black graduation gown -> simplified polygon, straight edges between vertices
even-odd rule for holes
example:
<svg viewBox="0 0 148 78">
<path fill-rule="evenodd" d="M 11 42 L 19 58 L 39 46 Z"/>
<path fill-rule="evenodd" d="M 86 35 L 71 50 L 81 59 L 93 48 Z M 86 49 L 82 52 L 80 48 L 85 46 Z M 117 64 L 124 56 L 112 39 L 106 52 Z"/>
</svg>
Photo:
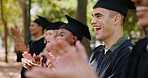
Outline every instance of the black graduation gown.
<svg viewBox="0 0 148 78">
<path fill-rule="evenodd" d="M 129 63 L 128 61 L 127 70 L 126 68 L 123 72 L 123 76 L 120 78 L 148 78 L 148 50 L 146 49 L 148 44 L 148 38 L 143 38 L 145 39 L 142 39 L 135 44 L 137 45 L 135 45 L 129 58 Z"/>
<path fill-rule="evenodd" d="M 44 40 L 44 38 L 41 38 L 41 39 L 34 41 L 30 41 L 29 44 L 29 49 L 30 47 L 29 54 L 30 52 L 32 56 L 34 52 L 37 56 L 38 55 L 42 52 L 45 47 Z M 24 74 L 27 69 L 26 69 L 23 67 L 21 71 L 21 78 L 26 78 Z M 21 55 L 20 55 L 21 57 L 23 56 Z"/>
<path fill-rule="evenodd" d="M 90 58 L 89 62 L 91 65 L 92 69 L 96 72 L 99 77 L 100 78 L 119 78 L 121 74 L 121 70 L 123 69 L 125 64 L 128 64 L 126 63 L 127 58 L 130 54 L 133 44 L 128 40 L 125 40 L 121 45 L 112 52 L 109 49 L 105 55 L 104 52 L 104 47 L 103 45 L 99 46 L 93 50 L 92 54 Z"/>
</svg>

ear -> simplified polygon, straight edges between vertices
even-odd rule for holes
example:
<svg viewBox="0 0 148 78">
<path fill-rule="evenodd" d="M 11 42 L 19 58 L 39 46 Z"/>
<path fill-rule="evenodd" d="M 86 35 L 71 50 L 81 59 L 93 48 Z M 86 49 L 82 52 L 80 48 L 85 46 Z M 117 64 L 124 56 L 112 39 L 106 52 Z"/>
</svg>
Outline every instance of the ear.
<svg viewBox="0 0 148 78">
<path fill-rule="evenodd" d="M 39 26 L 39 29 L 43 30 L 43 27 L 41 26 Z"/>
<path fill-rule="evenodd" d="M 121 20 L 121 16 L 122 15 L 118 14 L 114 16 L 113 25 L 116 26 Z"/>
<path fill-rule="evenodd" d="M 77 36 L 73 36 L 73 42 L 77 42 L 75 41 L 79 38 Z"/>
</svg>

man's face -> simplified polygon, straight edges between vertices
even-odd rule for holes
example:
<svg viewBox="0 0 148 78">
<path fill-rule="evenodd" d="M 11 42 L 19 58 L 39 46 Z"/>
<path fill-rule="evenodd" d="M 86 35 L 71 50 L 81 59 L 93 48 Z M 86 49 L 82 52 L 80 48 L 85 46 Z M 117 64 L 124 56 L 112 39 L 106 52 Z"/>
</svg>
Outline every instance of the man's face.
<svg viewBox="0 0 148 78">
<path fill-rule="evenodd" d="M 62 39 L 66 41 L 71 45 L 73 45 L 75 41 L 74 38 L 75 36 L 69 31 L 65 29 L 59 29 L 58 34 L 57 40 L 58 39 Z"/>
<path fill-rule="evenodd" d="M 134 1 L 136 6 L 136 8 L 137 12 L 138 10 L 137 15 L 139 19 L 139 24 L 144 27 L 147 26 L 148 26 L 148 0 L 131 0 Z"/>
<path fill-rule="evenodd" d="M 30 27 L 30 31 L 32 35 L 39 34 L 37 33 L 42 32 L 42 27 L 40 26 L 35 22 L 33 22 Z"/>
<path fill-rule="evenodd" d="M 111 36 L 112 36 L 113 32 L 114 32 L 112 26 L 113 26 L 112 19 L 109 17 L 110 11 L 106 9 L 100 8 L 95 8 L 94 10 L 93 8 L 93 13 L 92 14 L 93 18 L 91 22 L 93 25 L 96 31 L 95 32 L 97 41 L 98 40 L 102 40 L 103 41 L 107 39 Z"/>
<path fill-rule="evenodd" d="M 54 40 L 56 39 L 56 31 L 54 30 L 47 30 L 44 37 L 47 43 L 49 43 Z"/>
</svg>

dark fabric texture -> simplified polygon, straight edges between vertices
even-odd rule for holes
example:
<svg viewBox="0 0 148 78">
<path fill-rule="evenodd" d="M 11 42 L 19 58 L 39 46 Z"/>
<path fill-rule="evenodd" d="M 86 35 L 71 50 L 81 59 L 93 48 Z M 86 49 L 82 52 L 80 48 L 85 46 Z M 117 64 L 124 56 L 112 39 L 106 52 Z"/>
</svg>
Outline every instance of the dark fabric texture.
<svg viewBox="0 0 148 78">
<path fill-rule="evenodd" d="M 92 68 L 97 74 L 99 77 L 100 78 L 119 78 L 121 75 L 121 70 L 125 68 L 124 67 L 127 63 L 127 59 L 131 52 L 133 44 L 128 40 L 124 41 L 117 49 L 115 49 L 112 53 L 109 49 L 105 55 L 104 52 L 104 46 L 101 45 L 94 49 L 90 58 L 89 62 Z"/>
<path fill-rule="evenodd" d="M 123 69 L 123 74 L 121 78 L 148 78 L 148 52 L 146 48 L 148 44 L 148 38 L 144 38 L 144 39 L 139 40 L 134 47 L 131 54 L 129 58 L 129 61 L 126 69 L 124 71 Z"/>
</svg>

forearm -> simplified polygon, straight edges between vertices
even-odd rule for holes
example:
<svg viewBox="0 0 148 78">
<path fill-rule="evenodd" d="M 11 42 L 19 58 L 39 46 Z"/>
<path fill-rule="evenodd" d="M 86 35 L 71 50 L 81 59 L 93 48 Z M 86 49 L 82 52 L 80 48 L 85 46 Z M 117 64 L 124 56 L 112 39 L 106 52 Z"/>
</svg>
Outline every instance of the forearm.
<svg viewBox="0 0 148 78">
<path fill-rule="evenodd" d="M 17 43 L 22 42 L 22 41 L 20 36 L 14 36 L 14 40 L 16 44 Z"/>
</svg>

